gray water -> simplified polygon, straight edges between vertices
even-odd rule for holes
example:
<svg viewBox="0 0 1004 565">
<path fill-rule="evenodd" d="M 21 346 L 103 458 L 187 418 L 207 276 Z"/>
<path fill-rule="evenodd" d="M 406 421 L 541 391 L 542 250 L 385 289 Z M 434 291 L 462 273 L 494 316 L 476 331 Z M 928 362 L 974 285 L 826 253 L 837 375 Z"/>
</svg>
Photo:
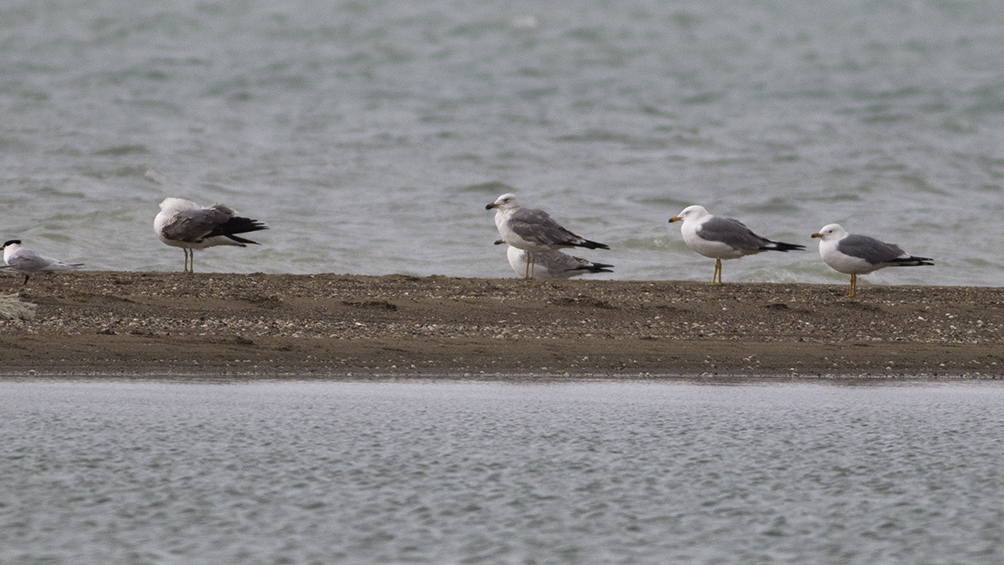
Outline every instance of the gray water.
<svg viewBox="0 0 1004 565">
<path fill-rule="evenodd" d="M 527 206 L 545 208 L 570 229 L 613 248 L 579 254 L 617 267 L 607 278 L 707 280 L 714 266 L 687 249 L 670 217 L 695 202 L 720 215 L 738 217 L 764 236 L 809 245 L 809 252 L 763 255 L 727 264 L 727 281 L 847 282 L 822 264 L 808 235 L 830 222 L 900 244 L 913 254 L 935 257 L 937 267 L 887 270 L 866 277 L 864 284 L 1000 285 L 1004 278 L 1004 72 L 1004 11 L 997 0 L 848 0 L 839 2 L 680 0 L 462 2 L 394 0 L 6 0 L 0 11 L 0 237 L 22 239 L 30 248 L 100 270 L 181 270 L 182 253 L 157 241 L 151 225 L 163 196 L 178 196 L 204 203 L 223 202 L 272 226 L 250 249 L 217 248 L 197 254 L 197 271 L 388 274 L 513 277 L 486 205 L 502 192 L 515 191 Z"/>
<path fill-rule="evenodd" d="M 991 384 L 936 384 L 885 386 L 786 384 L 718 386 L 669 382 L 476 383 L 310 382 L 191 383 L 26 381 L 5 383 L 0 390 L 0 563 L 673 563 L 1001 563 L 1004 557 L 1004 453 L 1002 449 L 1004 388 Z"/>
</svg>

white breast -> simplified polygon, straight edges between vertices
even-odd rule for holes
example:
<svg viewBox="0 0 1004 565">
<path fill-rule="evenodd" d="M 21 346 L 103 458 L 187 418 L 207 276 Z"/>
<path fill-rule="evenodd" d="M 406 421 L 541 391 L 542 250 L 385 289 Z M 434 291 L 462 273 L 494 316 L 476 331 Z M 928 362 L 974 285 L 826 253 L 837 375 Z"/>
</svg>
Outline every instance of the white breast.
<svg viewBox="0 0 1004 565">
<path fill-rule="evenodd" d="M 819 246 L 820 256 L 827 265 L 839 272 L 847 274 L 865 274 L 871 272 L 881 267 L 872 264 L 862 259 L 847 255 L 837 250 L 839 240 L 833 240 L 829 241 L 821 240 Z"/>
<path fill-rule="evenodd" d="M 699 227 L 706 221 L 714 216 L 707 216 L 698 221 L 684 221 L 681 227 L 681 233 L 685 242 L 690 249 L 706 257 L 721 259 L 729 259 L 742 257 L 743 253 L 723 243 L 702 239 L 697 232 Z"/>
</svg>

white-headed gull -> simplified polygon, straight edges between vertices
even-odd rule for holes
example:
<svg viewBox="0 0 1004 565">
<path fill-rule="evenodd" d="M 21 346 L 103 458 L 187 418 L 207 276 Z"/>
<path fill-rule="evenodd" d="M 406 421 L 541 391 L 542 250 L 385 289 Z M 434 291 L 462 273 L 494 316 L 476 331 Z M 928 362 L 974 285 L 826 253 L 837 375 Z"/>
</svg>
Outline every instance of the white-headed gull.
<svg viewBox="0 0 1004 565">
<path fill-rule="evenodd" d="M 528 259 L 524 273 L 524 278 L 533 278 L 535 254 L 567 247 L 579 247 L 589 249 L 610 249 L 607 245 L 585 239 L 568 230 L 553 220 L 548 213 L 541 210 L 522 208 L 514 194 L 503 194 L 490 204 L 486 205 L 487 210 L 496 209 L 495 224 L 503 240 L 509 245 L 528 252 Z"/>
<path fill-rule="evenodd" d="M 693 205 L 686 208 L 677 215 L 669 219 L 670 223 L 682 221 L 681 232 L 685 242 L 690 249 L 704 256 L 717 259 L 712 284 L 722 284 L 722 259 L 733 259 L 768 251 L 776 251 L 803 250 L 806 246 L 769 240 L 756 234 L 738 220 L 711 215 L 703 206 Z"/>
<path fill-rule="evenodd" d="M 917 266 L 934 264 L 932 258 L 912 256 L 905 252 L 898 245 L 883 242 L 872 237 L 848 233 L 839 224 L 829 224 L 810 236 L 814 238 L 820 238 L 819 251 L 824 262 L 836 271 L 851 275 L 849 297 L 856 297 L 856 279 L 858 274 L 866 274 L 885 267 L 896 266 Z"/>
</svg>

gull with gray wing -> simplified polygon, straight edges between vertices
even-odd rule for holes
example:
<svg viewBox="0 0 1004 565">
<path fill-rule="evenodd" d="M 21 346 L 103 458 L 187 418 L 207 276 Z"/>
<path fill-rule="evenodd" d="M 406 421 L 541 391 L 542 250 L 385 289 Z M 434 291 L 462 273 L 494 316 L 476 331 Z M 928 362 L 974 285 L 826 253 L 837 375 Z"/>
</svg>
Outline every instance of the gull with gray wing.
<svg viewBox="0 0 1004 565">
<path fill-rule="evenodd" d="M 556 250 L 548 251 L 535 253 L 535 259 L 533 271 L 529 273 L 530 278 L 567 278 L 592 273 L 611 273 L 613 265 L 589 261 L 579 257 L 572 256 Z M 528 251 L 511 246 L 507 246 L 507 258 L 514 272 L 521 277 L 525 277 L 528 269 L 529 255 Z M 495 241 L 496 245 L 505 244 L 502 239 Z"/>
<path fill-rule="evenodd" d="M 711 284 L 721 284 L 722 260 L 738 258 L 767 251 L 776 251 L 803 250 L 806 246 L 769 240 L 756 234 L 738 220 L 711 215 L 703 206 L 693 205 L 686 208 L 677 215 L 669 219 L 670 223 L 682 221 L 681 232 L 685 242 L 690 249 L 704 256 L 716 259 L 716 266 Z"/>
<path fill-rule="evenodd" d="M 221 204 L 216 204 L 210 207 L 202 207 L 191 201 L 178 198 L 166 198 L 160 205 L 161 210 L 157 215 L 154 222 L 154 228 L 160 240 L 167 245 L 182 248 L 185 254 L 185 273 L 194 273 L 194 250 L 221 245 L 227 245 L 244 247 L 248 244 L 259 244 L 237 235 L 269 228 L 257 220 L 239 216 L 233 209 Z"/>
<path fill-rule="evenodd" d="M 503 194 L 490 204 L 486 205 L 486 210 L 496 209 L 495 223 L 502 238 L 509 245 L 528 252 L 528 259 L 524 273 L 524 278 L 533 278 L 535 258 L 536 253 L 542 253 L 568 247 L 579 247 L 589 249 L 610 249 L 607 245 L 583 238 L 565 228 L 553 220 L 548 213 L 537 209 L 522 208 L 514 194 Z"/>
<path fill-rule="evenodd" d="M 851 276 L 849 297 L 856 297 L 856 279 L 858 274 L 866 274 L 885 267 L 896 266 L 913 266 L 934 265 L 932 258 L 913 256 L 904 251 L 897 245 L 883 242 L 868 236 L 847 233 L 839 224 L 830 224 L 825 226 L 818 232 L 812 234 L 811 238 L 820 238 L 819 251 L 824 262 L 834 270 Z"/>
</svg>

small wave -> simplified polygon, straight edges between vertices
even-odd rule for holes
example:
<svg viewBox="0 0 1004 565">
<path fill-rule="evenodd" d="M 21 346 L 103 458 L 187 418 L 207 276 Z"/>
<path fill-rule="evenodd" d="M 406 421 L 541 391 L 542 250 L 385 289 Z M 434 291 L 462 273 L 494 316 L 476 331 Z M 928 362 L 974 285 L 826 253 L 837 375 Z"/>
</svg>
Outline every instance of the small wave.
<svg viewBox="0 0 1004 565">
<path fill-rule="evenodd" d="M 97 179 L 102 180 L 113 178 L 137 178 L 147 182 L 156 182 L 151 176 L 148 167 L 141 166 L 132 166 L 120 167 L 108 170 L 93 170 L 83 172 L 83 175 Z"/>
<path fill-rule="evenodd" d="M 481 193 L 498 195 L 517 191 L 514 187 L 498 181 L 490 181 L 488 182 L 464 186 L 457 189 L 458 192 L 469 193 Z"/>
<path fill-rule="evenodd" d="M 141 154 L 149 154 L 150 152 L 149 148 L 144 145 L 137 145 L 125 145 L 115 146 L 93 152 L 92 155 L 97 156 L 121 156 Z"/>
</svg>

